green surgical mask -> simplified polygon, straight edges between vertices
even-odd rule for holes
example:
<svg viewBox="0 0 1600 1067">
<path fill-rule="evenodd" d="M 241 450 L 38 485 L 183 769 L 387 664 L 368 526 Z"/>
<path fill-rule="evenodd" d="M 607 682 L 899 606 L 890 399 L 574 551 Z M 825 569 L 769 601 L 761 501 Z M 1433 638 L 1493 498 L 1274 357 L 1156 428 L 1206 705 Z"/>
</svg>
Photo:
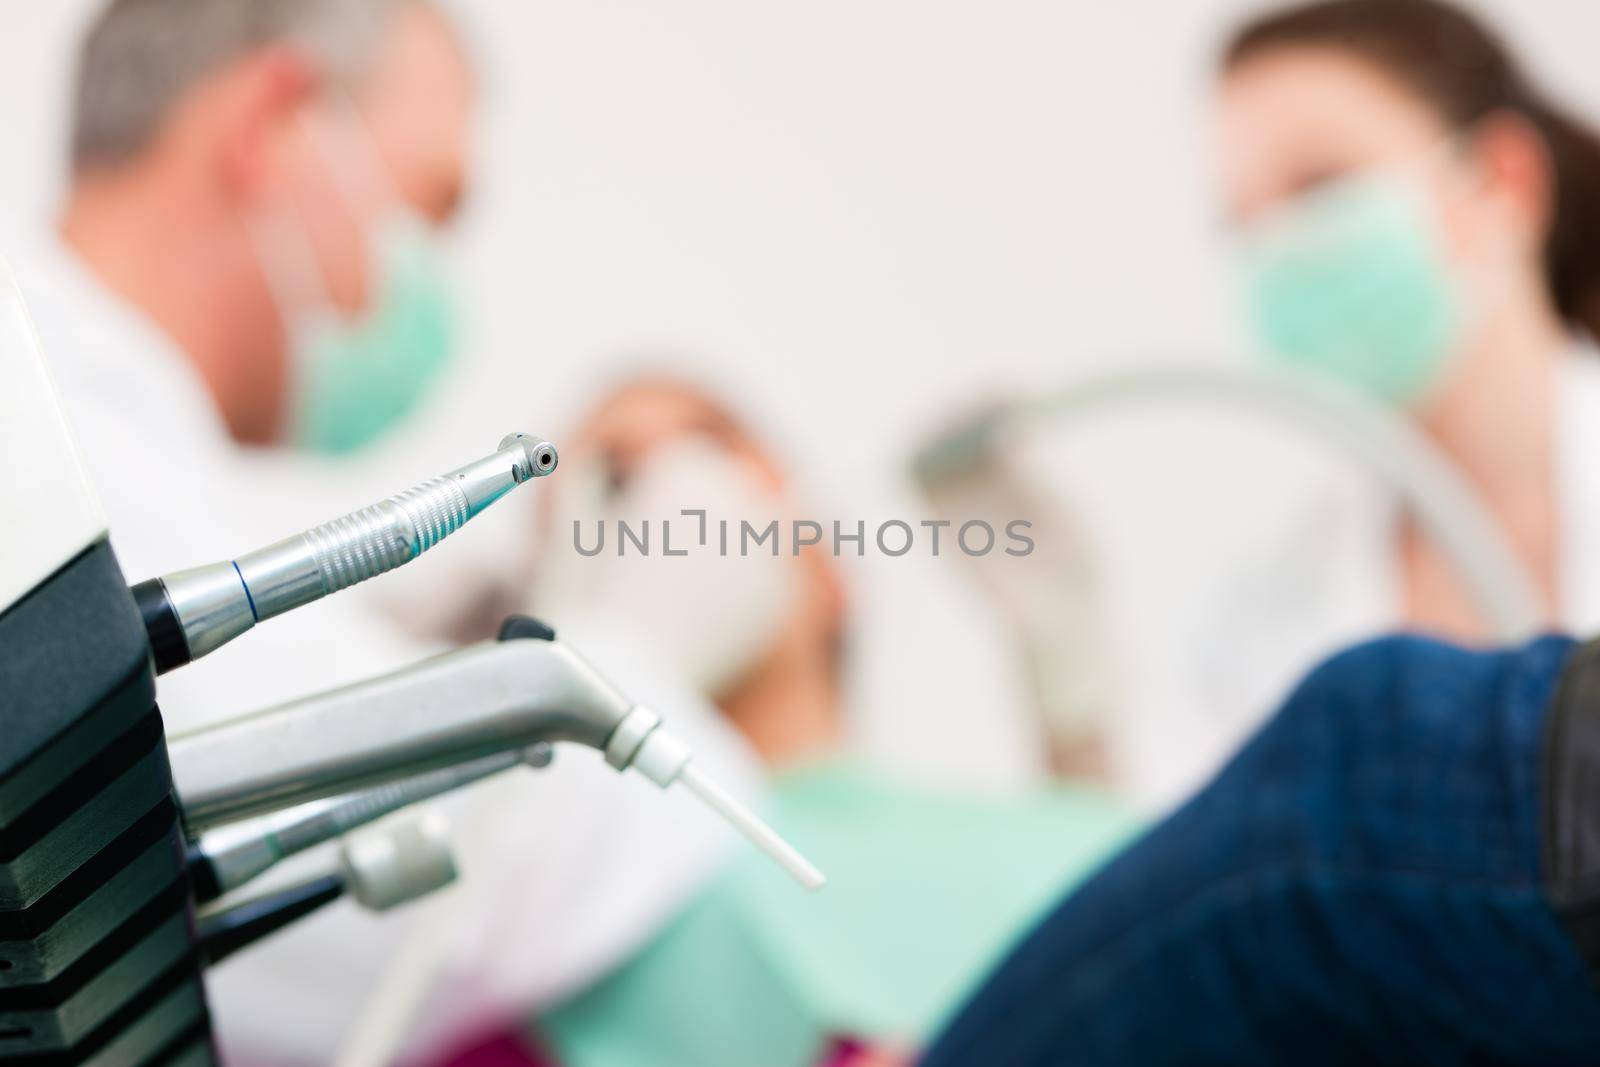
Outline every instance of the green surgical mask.
<svg viewBox="0 0 1600 1067">
<path fill-rule="evenodd" d="M 1350 179 L 1310 194 L 1252 236 L 1248 256 L 1250 300 L 1255 324 L 1273 356 L 1284 364 L 1320 374 L 1394 405 L 1405 406 L 1421 400 L 1444 374 L 1461 337 L 1464 307 L 1421 194 L 1399 175 L 1369 175 Z"/>
<path fill-rule="evenodd" d="M 286 335 L 291 376 L 286 435 L 292 444 L 313 451 L 336 454 L 357 450 L 385 433 L 419 404 L 451 360 L 455 323 L 448 291 L 438 268 L 438 254 L 428 222 L 405 205 L 353 106 L 343 108 L 343 122 L 329 122 L 326 116 L 306 127 L 323 147 L 330 177 L 356 217 L 371 215 L 361 204 L 375 188 L 386 205 L 367 228 L 366 269 L 369 282 L 367 307 L 358 315 L 343 314 L 336 306 L 316 256 L 315 242 L 304 218 L 288 206 L 245 220 Z"/>
<path fill-rule="evenodd" d="M 292 327 L 291 338 L 295 385 L 292 400 L 290 434 L 293 444 L 322 453 L 346 453 L 363 447 L 403 419 L 421 401 L 447 365 L 453 349 L 454 319 L 447 291 L 435 266 L 435 251 L 423 221 L 399 213 L 381 225 L 372 238 L 370 271 L 374 287 L 368 309 L 356 318 L 341 317 L 325 307 Z"/>
</svg>

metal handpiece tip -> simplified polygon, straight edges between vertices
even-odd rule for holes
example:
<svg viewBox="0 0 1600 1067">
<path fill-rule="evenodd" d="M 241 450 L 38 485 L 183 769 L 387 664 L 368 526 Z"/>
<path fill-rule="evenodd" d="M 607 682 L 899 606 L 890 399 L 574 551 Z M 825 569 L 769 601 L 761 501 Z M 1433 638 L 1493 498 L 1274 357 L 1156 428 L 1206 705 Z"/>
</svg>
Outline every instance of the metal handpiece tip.
<svg viewBox="0 0 1600 1067">
<path fill-rule="evenodd" d="M 515 474 L 518 481 L 547 476 L 555 470 L 559 461 L 558 451 L 551 442 L 524 433 L 512 433 L 500 442 L 500 451 L 517 450 L 521 453 L 515 467 Z"/>
</svg>

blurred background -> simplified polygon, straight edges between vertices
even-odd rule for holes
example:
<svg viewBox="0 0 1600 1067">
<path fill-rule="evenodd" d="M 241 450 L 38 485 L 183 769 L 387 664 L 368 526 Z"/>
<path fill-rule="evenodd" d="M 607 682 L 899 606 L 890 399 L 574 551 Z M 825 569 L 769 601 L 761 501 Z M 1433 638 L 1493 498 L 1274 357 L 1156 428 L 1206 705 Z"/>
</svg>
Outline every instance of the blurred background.
<svg viewBox="0 0 1600 1067">
<path fill-rule="evenodd" d="M 439 0 L 464 36 L 478 95 L 470 196 L 440 243 L 463 327 L 458 361 L 395 432 L 355 460 L 205 454 L 180 432 L 135 463 L 124 448 L 162 439 L 161 406 L 125 404 L 126 392 L 154 380 L 216 423 L 207 398 L 120 353 L 121 337 L 151 339 L 113 318 L 73 384 L 100 400 L 101 483 L 130 472 L 112 542 L 144 518 L 134 577 L 296 529 L 485 450 L 508 429 L 536 431 L 562 446 L 562 470 L 437 549 L 427 565 L 353 592 L 407 632 L 367 659 L 350 653 L 378 620 L 306 611 L 324 630 L 279 627 L 280 659 L 215 660 L 163 682 L 163 705 L 205 721 L 226 698 L 252 707 L 484 636 L 508 610 L 540 610 L 623 687 L 695 730 L 703 757 L 828 863 L 837 883 L 809 908 L 736 865 L 711 880 L 725 843 L 650 796 L 586 787 L 574 760 L 462 813 L 468 860 L 454 938 L 349 916 L 211 982 L 225 1037 L 266 1050 L 261 1063 L 385 1063 L 415 1017 L 462 1031 L 534 1015 L 572 1063 L 674 1063 L 647 1024 L 635 1059 L 603 1057 L 622 1017 L 693 1035 L 708 1018 L 673 1007 L 687 974 L 721 1018 L 726 999 L 767 995 L 728 962 L 746 953 L 778 975 L 784 1016 L 821 1020 L 795 1038 L 793 1062 L 813 1062 L 817 1035 L 922 1039 L 1036 910 L 1210 773 L 1327 651 L 1397 626 L 1494 641 L 1554 623 L 1581 633 L 1600 626 L 1600 566 L 1588 558 L 1600 520 L 1586 470 L 1600 439 L 1600 373 L 1590 351 L 1600 308 L 1600 212 L 1573 191 L 1600 187 L 1600 140 L 1574 136 L 1600 113 L 1600 10 L 1589 0 L 1466 3 L 1504 36 L 1535 84 L 1578 120 L 1563 129 L 1512 77 L 1458 79 L 1514 94 L 1478 109 L 1410 90 L 1358 108 L 1340 94 L 1397 86 L 1304 57 L 1232 102 L 1234 171 L 1278 182 L 1271 197 L 1236 179 L 1230 225 L 1213 152 L 1221 49 L 1262 3 L 1222 0 L 759 5 Z M 926 444 L 1003 400 L 1025 404 L 1094 374 L 1155 363 L 1270 377 L 1241 305 L 1244 246 L 1299 210 L 1300 229 L 1274 278 L 1319 305 L 1329 344 L 1373 357 L 1340 369 L 1350 385 L 1391 353 L 1370 339 L 1426 301 L 1384 283 L 1392 266 L 1448 308 L 1463 336 L 1400 337 L 1435 377 L 1410 394 L 1369 397 L 1351 440 L 1369 451 L 1365 469 L 1320 436 L 1228 406 L 1176 403 L 1122 406 L 992 441 L 930 480 Z M 10 103 L 0 163 L 0 250 L 29 288 L 33 246 L 60 208 L 76 42 L 103 0 L 64 0 L 29 11 L 26 32 L 0 36 L 0 91 Z M 563 523 L 572 516 L 666 516 L 704 502 L 754 516 L 765 506 L 868 533 L 865 555 L 816 553 L 765 572 L 666 560 L 635 570 L 577 557 Z M 1514 549 L 1484 569 L 1534 577 L 1520 615 L 1494 617 L 1448 581 L 1453 557 L 1415 499 L 1398 509 L 1381 478 L 1426 455 L 1446 455 L 1428 480 L 1438 494 L 1478 482 Z M 1030 561 L 929 553 L 918 523 L 933 517 L 1033 521 L 1040 550 Z M 1421 188 L 1451 220 L 1448 263 L 1406 259 L 1419 230 L 1380 227 Z M 1550 299 L 1541 272 L 1551 246 L 1574 253 L 1577 281 Z M 916 549 L 898 557 L 872 547 L 872 531 L 893 520 L 918 530 Z M 1460 52 L 1429 31 L 1406 46 L 1434 57 L 1456 90 Z M 229 310 L 183 298 L 246 342 L 265 335 Z M 1323 106 L 1311 134 L 1279 94 L 1306 88 Z M 444 605 L 487 570 L 496 581 L 455 619 Z M 352 1022 L 362 997 L 394 1034 L 380 1041 Z M 258 493 L 272 505 L 245 534 L 227 525 Z M 145 274 L 150 231 L 134 226 L 131 289 Z M 742 644 L 748 660 L 724 677 L 705 659 Z M 292 162 L 321 126 L 284 123 Z M 142 28 L 159 55 L 167 26 L 153 0 Z M 171 530 L 216 518 L 205 539 L 179 545 Z M 1261 167 L 1250 151 L 1272 141 L 1291 165 Z M 263 296 L 285 303 L 258 242 Z M 219 688 L 200 697 L 179 688 L 204 670 Z M 935 927 L 947 959 L 932 967 L 924 944 Z M 1343 197 L 1345 231 L 1320 224 Z M 1295 269 L 1331 249 L 1328 272 Z M 1433 453 L 1393 434 L 1432 435 Z M 691 1043 L 677 1062 L 709 1063 Z"/>
<path fill-rule="evenodd" d="M 869 521 L 917 513 L 903 480 L 909 449 L 943 414 L 1014 386 L 1041 383 L 1131 357 L 1235 361 L 1244 353 L 1204 141 L 1217 50 L 1224 31 L 1257 5 L 1229 0 L 855 4 L 827 0 L 790 9 L 703 0 L 663 5 L 599 0 L 583 4 L 454 2 L 484 73 L 476 190 L 447 247 L 465 317 L 467 359 L 406 435 L 407 458 L 456 455 L 487 426 L 531 426 L 554 437 L 616 372 L 644 364 L 681 366 L 744 408 L 814 492 L 821 515 Z M 853 692 L 863 742 L 918 773 L 1010 782 L 1035 764 L 1034 750 L 1010 716 L 1016 683 L 984 616 L 943 559 L 854 559 L 861 622 Z M 1124 617 L 1194 580 L 1193 556 L 1249 521 L 1253 479 L 1202 460 L 1194 423 L 1168 416 L 1075 435 L 1057 472 L 1094 496 L 1104 548 L 1131 565 L 1115 568 Z M 67 0 L 30 9 L 28 30 L 0 38 L 0 89 L 9 102 L 0 188 L 0 250 L 25 238 L 49 212 L 60 185 L 73 43 L 97 2 Z M 1600 9 L 1581 0 L 1477 3 L 1554 91 L 1589 112 L 1600 111 Z M 951 720 L 906 746 L 903 729 L 983 708 L 989 727 L 976 734 Z M 1149 536 L 1152 518 L 1178 513 L 1195 533 L 1183 547 Z M 1170 458 L 1179 439 L 1191 471 L 1174 477 Z"/>
</svg>

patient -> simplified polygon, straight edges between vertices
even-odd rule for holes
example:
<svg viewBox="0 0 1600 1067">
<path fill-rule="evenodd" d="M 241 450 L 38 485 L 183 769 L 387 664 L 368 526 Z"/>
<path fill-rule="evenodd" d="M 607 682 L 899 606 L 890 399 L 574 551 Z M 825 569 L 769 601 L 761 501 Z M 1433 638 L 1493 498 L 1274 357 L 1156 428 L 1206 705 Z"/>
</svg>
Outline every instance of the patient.
<svg viewBox="0 0 1600 1067">
<path fill-rule="evenodd" d="M 827 890 L 809 898 L 760 860 L 743 854 L 645 952 L 540 1020 L 541 1036 L 559 1063 L 694 1065 L 864 1063 L 865 1049 L 930 1049 L 922 1065 L 1433 1063 L 1571 1064 L 1600 1062 L 1600 999 L 1593 981 L 1600 955 L 1600 834 L 1595 833 L 1600 649 L 1553 637 L 1507 653 L 1472 653 L 1418 638 L 1393 638 L 1345 653 L 1316 670 L 1220 775 L 1181 810 L 1101 867 L 1130 834 L 1130 822 L 1092 794 L 1057 792 L 1003 803 L 942 795 L 887 782 L 844 756 L 847 731 L 838 678 L 847 617 L 837 572 L 828 558 L 803 553 L 764 578 L 737 582 L 693 561 L 649 595 L 676 609 L 641 608 L 638 618 L 675 621 L 654 642 L 699 674 L 724 711 L 758 746 L 775 776 L 773 822 L 832 876 Z M 589 478 L 612 515 L 677 515 L 683 506 L 760 522 L 789 505 L 781 471 L 719 406 L 681 385 L 639 382 L 611 396 L 591 421 L 587 444 L 601 471 Z M 762 604 L 731 604 L 745 632 L 766 635 L 739 661 L 688 651 L 711 620 L 696 609 L 701 599 L 739 600 L 720 586 L 765 590 Z M 646 583 L 592 580 L 596 605 L 624 619 L 617 591 Z M 1019 941 L 1019 933 L 1054 891 L 1059 904 Z M 671 504 L 666 471 L 695 474 Z M 1013 942 L 1011 955 L 974 992 L 974 983 Z"/>
<path fill-rule="evenodd" d="M 913 1048 L 926 1038 L 1063 885 L 1078 881 L 1129 836 L 1135 824 L 1119 808 L 1092 792 L 1054 788 L 1012 798 L 980 798 L 895 782 L 850 754 L 842 672 L 848 645 L 848 611 L 843 578 L 825 543 L 799 552 L 737 549 L 741 520 L 757 529 L 797 513 L 790 484 L 771 455 L 726 409 L 695 388 L 671 381 L 636 380 L 606 397 L 563 453 L 564 473 L 539 600 L 552 620 L 589 615 L 623 621 L 705 690 L 759 752 L 773 775 L 772 823 L 831 876 L 827 889 L 810 897 L 752 851 L 733 852 L 724 873 L 644 953 L 539 1020 L 543 1044 L 564 1065 L 731 1067 L 869 1063 L 867 1047 Z M 650 518 L 653 556 L 617 555 L 618 518 L 635 532 Z M 583 551 L 594 549 L 601 517 L 607 520 L 605 548 L 593 557 L 573 551 L 573 522 Z M 662 519 L 671 519 L 673 559 L 663 555 Z M 680 517 L 683 509 L 704 509 L 708 537 L 699 545 L 700 516 Z M 722 519 L 733 531 L 726 556 L 717 551 Z"/>
</svg>

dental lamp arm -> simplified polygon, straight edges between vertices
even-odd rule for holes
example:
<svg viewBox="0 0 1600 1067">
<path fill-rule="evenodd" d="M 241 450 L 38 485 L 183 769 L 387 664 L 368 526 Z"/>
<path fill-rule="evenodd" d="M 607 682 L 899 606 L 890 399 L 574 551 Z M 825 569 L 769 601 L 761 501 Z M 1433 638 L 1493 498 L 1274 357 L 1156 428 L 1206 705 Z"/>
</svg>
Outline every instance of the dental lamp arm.
<svg viewBox="0 0 1600 1067">
<path fill-rule="evenodd" d="M 1201 402 L 1241 409 L 1279 422 L 1292 430 L 1329 443 L 1392 489 L 1456 570 L 1497 639 L 1518 643 L 1541 631 L 1545 620 L 1538 589 L 1480 496 L 1447 455 L 1409 421 L 1362 396 L 1310 375 L 1208 365 L 1158 363 L 1113 370 L 988 409 L 923 446 L 911 461 L 913 475 L 926 488 L 971 470 L 1007 431 L 1093 415 L 1124 405 L 1165 401 Z"/>
<path fill-rule="evenodd" d="M 158 673 L 164 673 L 206 655 L 264 621 L 401 566 L 425 552 L 526 480 L 553 473 L 559 460 L 554 445 L 534 436 L 513 433 L 502 440 L 497 452 L 463 467 L 429 480 L 379 502 L 237 558 L 177 572 L 140 583 L 131 589 L 145 622 Z"/>
</svg>

